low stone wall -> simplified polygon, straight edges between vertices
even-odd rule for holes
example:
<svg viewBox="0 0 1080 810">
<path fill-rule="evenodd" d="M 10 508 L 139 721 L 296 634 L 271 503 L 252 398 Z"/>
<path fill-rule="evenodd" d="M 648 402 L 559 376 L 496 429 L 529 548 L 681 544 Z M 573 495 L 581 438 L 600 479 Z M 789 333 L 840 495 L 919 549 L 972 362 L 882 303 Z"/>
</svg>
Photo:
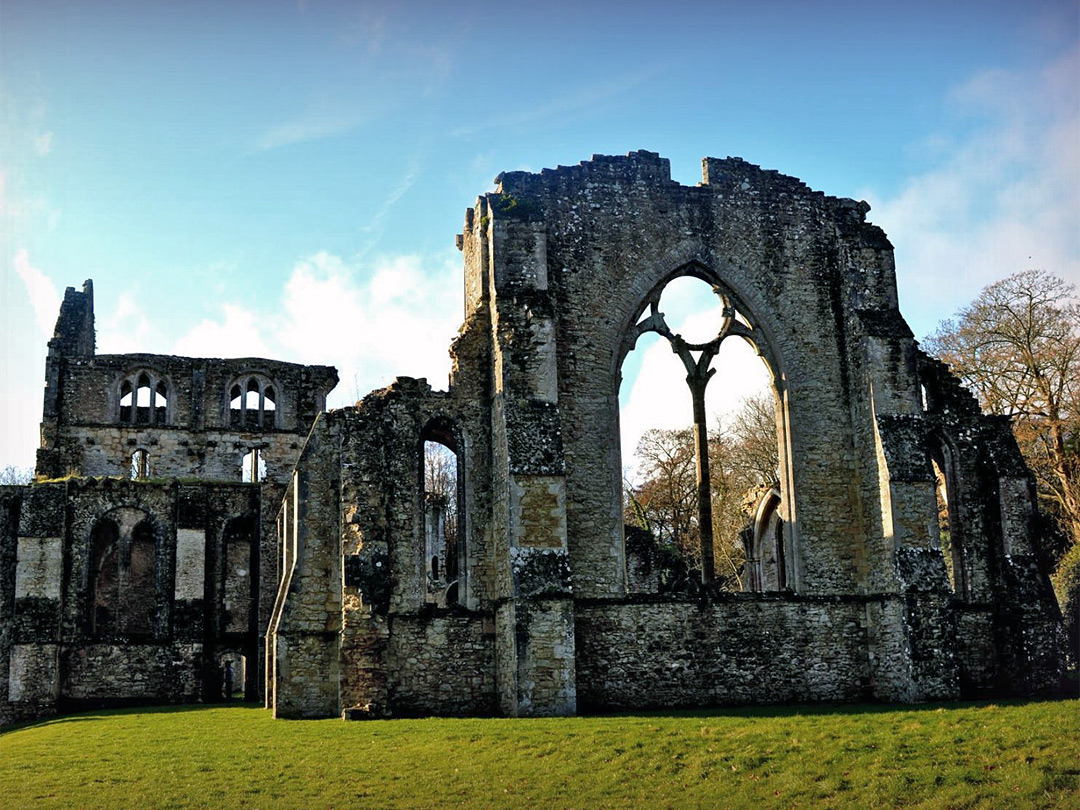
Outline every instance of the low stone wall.
<svg viewBox="0 0 1080 810">
<path fill-rule="evenodd" d="M 823 597 L 815 599 L 772 595 L 743 594 L 726 596 L 723 601 L 671 600 L 580 601 L 575 605 L 578 708 L 583 711 L 693 707 L 797 701 L 849 701 L 869 698 L 870 688 L 864 605 L 862 600 Z"/>
<path fill-rule="evenodd" d="M 390 620 L 391 629 L 387 656 L 391 711 L 395 716 L 440 715 L 490 715 L 496 713 L 494 622 L 492 616 L 442 611 L 415 615 L 393 615 Z"/>
<path fill-rule="evenodd" d="M 202 674 L 202 644 L 155 644 L 111 643 L 107 644 L 91 644 L 61 651 L 62 683 L 60 700 L 68 709 L 82 706 L 133 703 L 180 703 L 197 701 L 200 693 Z"/>
</svg>

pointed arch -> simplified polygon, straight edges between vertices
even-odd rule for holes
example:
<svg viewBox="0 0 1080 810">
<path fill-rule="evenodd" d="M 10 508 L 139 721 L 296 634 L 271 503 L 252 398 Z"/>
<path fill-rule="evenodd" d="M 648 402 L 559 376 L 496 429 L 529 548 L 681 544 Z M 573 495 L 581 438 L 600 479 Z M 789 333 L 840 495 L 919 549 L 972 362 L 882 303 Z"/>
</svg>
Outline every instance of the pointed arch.
<svg viewBox="0 0 1080 810">
<path fill-rule="evenodd" d="M 281 403 L 279 398 L 280 388 L 265 374 L 250 371 L 242 374 L 232 380 L 226 387 L 227 392 L 225 422 L 230 427 L 244 431 L 265 431 L 272 430 L 280 426 L 278 422 Z"/>
<path fill-rule="evenodd" d="M 419 433 L 418 454 L 420 459 L 419 484 L 424 541 L 423 566 L 428 601 L 440 605 L 452 604 L 462 600 L 466 593 L 468 564 L 464 502 L 465 485 L 461 451 L 462 437 L 454 421 L 445 416 L 437 416 L 428 421 Z"/>
<path fill-rule="evenodd" d="M 729 338 L 739 338 L 745 342 L 763 362 L 768 371 L 776 412 L 779 487 L 774 507 L 776 526 L 780 527 L 782 547 L 779 553 L 785 555 L 780 575 L 784 589 L 796 589 L 799 573 L 793 478 L 792 447 L 785 373 L 775 344 L 742 295 L 717 272 L 702 261 L 695 259 L 678 265 L 666 273 L 642 296 L 626 321 L 617 346 L 614 379 L 617 387 L 622 383 L 622 364 L 644 333 L 656 333 L 668 339 L 674 351 L 682 357 L 692 391 L 695 372 L 700 378 L 701 388 L 714 373 L 722 380 L 722 369 L 712 369 L 711 365 L 721 343 Z M 693 344 L 672 332 L 660 305 L 663 293 L 673 281 L 685 277 L 695 278 L 708 284 L 722 305 L 723 317 L 715 338 L 704 343 Z M 703 581 L 712 581 L 705 567 L 706 536 L 702 543 Z M 711 496 L 711 486 L 707 489 L 699 483 L 698 501 Z M 695 421 L 703 421 L 704 404 L 695 403 Z M 707 516 L 698 518 L 698 522 L 712 521 L 710 509 Z M 705 451 L 699 448 L 698 457 L 702 457 Z"/>
</svg>

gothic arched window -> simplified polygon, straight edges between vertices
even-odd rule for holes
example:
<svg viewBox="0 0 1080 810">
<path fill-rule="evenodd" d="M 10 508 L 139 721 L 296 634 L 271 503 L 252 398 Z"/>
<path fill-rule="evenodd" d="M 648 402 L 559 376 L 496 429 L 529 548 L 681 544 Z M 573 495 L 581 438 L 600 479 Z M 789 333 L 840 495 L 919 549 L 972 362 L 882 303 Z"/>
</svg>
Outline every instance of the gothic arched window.
<svg viewBox="0 0 1080 810">
<path fill-rule="evenodd" d="M 245 376 L 245 378 L 233 382 L 229 389 L 229 407 L 228 424 L 232 427 L 244 430 L 269 430 L 276 427 L 276 414 L 278 404 L 274 386 L 262 376 Z"/>
<path fill-rule="evenodd" d="M 168 423 L 168 408 L 169 386 L 166 380 L 159 378 L 155 371 L 141 370 L 127 375 L 120 383 L 118 391 L 118 421 L 123 424 L 150 425 L 163 425 Z"/>
</svg>

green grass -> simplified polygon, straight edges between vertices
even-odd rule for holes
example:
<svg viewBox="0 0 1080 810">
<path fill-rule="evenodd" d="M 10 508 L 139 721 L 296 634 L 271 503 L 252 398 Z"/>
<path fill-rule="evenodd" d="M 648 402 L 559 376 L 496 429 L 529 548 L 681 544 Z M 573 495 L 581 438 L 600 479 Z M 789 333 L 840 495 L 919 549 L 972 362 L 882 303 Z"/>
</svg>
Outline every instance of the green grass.
<svg viewBox="0 0 1080 810">
<path fill-rule="evenodd" d="M 15 808 L 519 808 L 895 808 L 1080 808 L 1080 700 L 910 707 L 881 706 L 789 707 L 546 719 L 438 719 L 375 721 L 273 721 L 267 711 L 253 707 L 175 708 L 85 713 L 11 730 L 0 736 L 0 806 Z"/>
</svg>

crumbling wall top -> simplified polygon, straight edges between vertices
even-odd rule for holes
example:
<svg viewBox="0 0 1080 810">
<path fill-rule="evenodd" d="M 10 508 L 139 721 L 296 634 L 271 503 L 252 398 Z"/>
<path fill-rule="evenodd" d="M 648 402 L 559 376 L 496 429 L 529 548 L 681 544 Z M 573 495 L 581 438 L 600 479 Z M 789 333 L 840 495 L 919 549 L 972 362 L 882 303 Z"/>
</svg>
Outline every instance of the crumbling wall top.
<svg viewBox="0 0 1080 810">
<path fill-rule="evenodd" d="M 93 293 L 93 282 L 89 279 L 84 282 L 82 293 L 72 287 L 66 288 L 64 297 L 54 330 L 54 336 L 49 342 L 49 353 L 55 355 L 93 357 L 95 349 L 95 335 Z"/>
</svg>

